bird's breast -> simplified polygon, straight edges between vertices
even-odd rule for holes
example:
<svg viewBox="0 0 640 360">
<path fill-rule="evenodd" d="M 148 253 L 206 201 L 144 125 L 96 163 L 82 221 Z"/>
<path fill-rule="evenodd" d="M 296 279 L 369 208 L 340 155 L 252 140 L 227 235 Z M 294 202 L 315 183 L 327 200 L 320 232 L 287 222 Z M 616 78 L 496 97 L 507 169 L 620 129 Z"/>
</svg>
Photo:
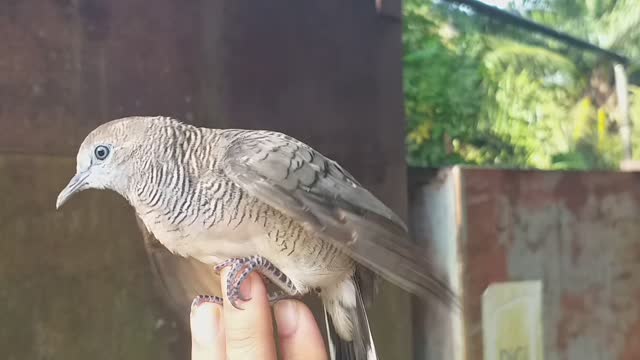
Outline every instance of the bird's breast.
<svg viewBox="0 0 640 360">
<path fill-rule="evenodd" d="M 148 216 L 140 215 L 147 227 L 162 244 L 172 252 L 184 257 L 192 257 L 209 264 L 216 264 L 228 258 L 256 255 L 257 248 L 255 244 L 264 236 L 264 230 L 257 226 L 249 226 L 252 224 L 242 224 L 235 226 L 221 223 L 213 226 L 208 226 L 202 221 L 196 220 L 190 223 L 173 225 L 159 217 L 149 214 Z"/>
<path fill-rule="evenodd" d="M 204 206 L 199 206 L 196 211 L 190 207 L 185 207 L 178 213 L 157 208 L 138 212 L 149 229 L 162 244 L 174 253 L 186 257 L 192 257 L 208 264 L 216 264 L 230 258 L 258 255 L 265 257 L 288 276 L 300 287 L 322 287 L 340 280 L 352 273 L 353 269 L 352 260 L 327 241 L 319 239 L 305 229 L 302 224 L 254 198 L 245 195 L 216 203 L 217 198 L 211 197 L 206 199 Z"/>
</svg>

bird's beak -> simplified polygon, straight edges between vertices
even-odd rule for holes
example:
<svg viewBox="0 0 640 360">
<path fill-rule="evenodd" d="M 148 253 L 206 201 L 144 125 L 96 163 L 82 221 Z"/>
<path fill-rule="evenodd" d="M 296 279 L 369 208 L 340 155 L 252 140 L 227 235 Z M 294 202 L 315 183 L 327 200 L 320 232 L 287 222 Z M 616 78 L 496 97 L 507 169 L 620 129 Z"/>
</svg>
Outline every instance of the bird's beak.
<svg viewBox="0 0 640 360">
<path fill-rule="evenodd" d="M 83 190 L 87 184 L 86 179 L 90 173 L 87 171 L 77 173 L 68 184 L 58 195 L 56 205 L 56 209 L 58 209 L 70 198 L 75 194 Z"/>
</svg>

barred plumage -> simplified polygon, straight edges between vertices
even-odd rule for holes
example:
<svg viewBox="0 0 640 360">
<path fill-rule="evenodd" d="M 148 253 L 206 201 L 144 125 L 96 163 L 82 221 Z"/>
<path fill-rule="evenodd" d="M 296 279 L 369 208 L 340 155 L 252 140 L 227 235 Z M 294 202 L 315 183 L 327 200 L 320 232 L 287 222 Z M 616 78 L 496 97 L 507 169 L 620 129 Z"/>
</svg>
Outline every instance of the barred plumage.
<svg viewBox="0 0 640 360">
<path fill-rule="evenodd" d="M 97 128 L 87 136 L 78 153 L 78 173 L 58 198 L 59 206 L 72 194 L 88 187 L 113 189 L 127 199 L 150 231 L 170 250 L 179 255 L 192 257 L 213 265 L 231 258 L 260 258 L 252 265 L 271 272 L 271 278 L 291 292 L 302 294 L 318 288 L 326 310 L 330 315 L 329 328 L 334 329 L 342 340 L 350 343 L 354 358 L 367 359 L 375 355 L 357 279 L 372 270 L 419 296 L 434 294 L 446 300 L 452 300 L 447 287 L 429 273 L 420 252 L 407 240 L 406 226 L 392 211 L 365 189 L 342 167 L 299 141 L 281 133 L 233 129 L 228 130 L 197 128 L 166 117 L 132 117 L 112 121 Z M 103 162 L 92 157 L 96 145 L 110 146 L 111 153 Z"/>
</svg>

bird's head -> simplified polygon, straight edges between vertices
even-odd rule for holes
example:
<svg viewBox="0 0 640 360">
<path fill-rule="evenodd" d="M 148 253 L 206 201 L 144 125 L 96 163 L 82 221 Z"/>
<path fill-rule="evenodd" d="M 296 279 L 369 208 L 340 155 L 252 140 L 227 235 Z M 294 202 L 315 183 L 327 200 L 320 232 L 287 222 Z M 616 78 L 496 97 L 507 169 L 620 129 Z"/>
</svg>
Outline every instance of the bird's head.
<svg viewBox="0 0 640 360">
<path fill-rule="evenodd" d="M 77 154 L 76 173 L 65 188 L 59 193 L 56 204 L 57 210 L 74 195 L 85 189 L 110 189 L 126 196 L 135 156 L 141 152 L 140 145 L 153 118 L 141 117 L 130 117 L 110 121 L 96 128 L 85 138 L 80 147 Z"/>
</svg>

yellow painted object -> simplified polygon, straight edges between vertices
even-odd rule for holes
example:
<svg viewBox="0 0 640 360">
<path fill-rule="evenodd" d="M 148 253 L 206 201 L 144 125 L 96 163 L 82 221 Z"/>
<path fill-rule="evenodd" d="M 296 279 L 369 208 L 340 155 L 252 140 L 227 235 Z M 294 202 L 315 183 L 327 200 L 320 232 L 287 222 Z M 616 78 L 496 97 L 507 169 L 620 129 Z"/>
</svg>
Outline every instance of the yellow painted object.
<svg viewBox="0 0 640 360">
<path fill-rule="evenodd" d="M 484 360 L 543 360 L 543 344 L 541 320 L 542 286 L 541 281 L 524 281 L 493 284 L 489 286 L 483 295 L 482 301 Z"/>
</svg>

